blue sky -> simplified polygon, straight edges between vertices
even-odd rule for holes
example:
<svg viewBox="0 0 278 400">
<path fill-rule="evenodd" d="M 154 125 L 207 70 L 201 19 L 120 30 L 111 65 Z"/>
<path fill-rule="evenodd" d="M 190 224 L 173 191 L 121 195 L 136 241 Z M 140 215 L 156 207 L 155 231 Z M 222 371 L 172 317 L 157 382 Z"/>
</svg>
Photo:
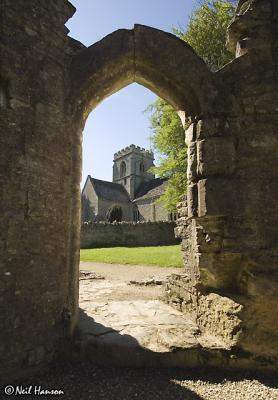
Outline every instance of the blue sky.
<svg viewBox="0 0 278 400">
<path fill-rule="evenodd" d="M 83 161 L 82 186 L 88 174 L 99 179 L 112 180 L 112 162 L 114 153 L 132 143 L 146 148 L 150 147 L 149 135 L 150 137 L 149 115 L 143 112 L 149 104 L 156 100 L 156 96 L 146 88 L 136 84 L 132 84 L 111 96 L 99 105 L 90 115 L 87 120 L 83 137 Z M 77 10 L 74 16 L 68 21 L 67 26 L 70 31 L 69 35 L 88 46 L 96 42 L 115 30 L 122 28 L 131 28 L 137 23 L 150 26 L 170 32 L 173 26 L 185 27 L 189 17 L 198 0 L 75 0 L 70 0 Z"/>
</svg>

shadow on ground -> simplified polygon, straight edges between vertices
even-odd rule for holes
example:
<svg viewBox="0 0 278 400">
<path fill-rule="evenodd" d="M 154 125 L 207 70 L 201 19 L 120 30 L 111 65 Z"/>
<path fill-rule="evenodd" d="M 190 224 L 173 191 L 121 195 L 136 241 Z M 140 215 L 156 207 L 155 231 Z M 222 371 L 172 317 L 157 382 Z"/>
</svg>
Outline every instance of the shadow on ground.
<svg viewBox="0 0 278 400">
<path fill-rule="evenodd" d="M 87 314 L 84 310 L 79 309 L 80 321 L 79 327 L 80 333 L 76 342 L 75 353 L 78 359 L 82 361 L 92 361 L 97 364 L 107 366 L 152 367 L 156 368 L 161 366 L 168 367 L 184 366 L 185 365 L 190 367 L 199 365 L 200 349 L 200 345 L 192 332 L 190 324 L 188 324 L 180 330 L 175 326 L 176 320 L 172 318 L 172 325 L 164 325 L 160 319 L 158 325 L 153 325 L 152 318 L 155 321 L 156 316 L 150 317 L 151 323 L 141 318 L 141 325 L 134 319 L 134 315 L 125 317 L 124 324 L 114 329 L 110 326 L 106 326 L 100 323 L 95 321 L 91 314 Z M 177 336 L 184 336 L 184 341 L 177 340 Z M 167 319 L 171 320 L 171 315 L 166 315 Z M 139 321 L 141 316 L 137 316 Z M 134 336 L 130 332 L 134 332 Z"/>
<path fill-rule="evenodd" d="M 277 381 L 274 376 L 265 376 L 243 372 L 233 373 L 216 370 L 198 369 L 193 370 L 165 369 L 143 369 L 98 367 L 90 363 L 60 363 L 53 365 L 41 375 L 19 381 L 13 384 L 26 386 L 33 385 L 41 386 L 42 388 L 61 389 L 66 393 L 60 398 L 71 400 L 141 400 L 192 400 L 209 399 L 214 400 L 242 399 L 277 398 L 268 396 L 256 397 L 256 392 L 251 398 L 243 394 L 239 397 L 240 384 L 246 380 L 257 380 L 268 388 L 277 388 Z M 208 385 L 207 395 L 203 397 L 197 394 L 194 389 L 203 388 Z M 230 393 L 225 394 L 225 389 L 219 394 L 218 384 L 226 385 L 228 381 Z M 31 400 L 39 398 L 38 396 L 24 396 Z M 50 397 L 39 396 L 41 398 L 52 398 Z M 191 389 L 181 385 L 193 387 Z M 0 393 L 3 393 L 3 386 Z"/>
<path fill-rule="evenodd" d="M 27 387 L 31 385 L 41 386 L 42 388 L 61 389 L 65 392 L 60 398 L 71 400 L 99 400 L 103 399 L 108 400 L 153 400 L 157 399 L 162 400 L 200 400 L 202 398 L 192 391 L 186 388 L 181 387 L 173 381 L 171 377 L 157 371 L 151 370 L 108 368 L 97 367 L 89 363 L 81 363 L 79 364 L 57 364 L 43 374 L 30 379 L 15 383 Z M 27 399 L 38 399 L 37 395 L 31 396 Z M 4 394 L 4 387 L 0 391 Z M 41 398 L 48 398 L 50 397 L 38 396 Z M 61 396 L 55 396 L 56 399 Z"/>
<path fill-rule="evenodd" d="M 7 382 L 11 385 L 27 387 L 39 387 L 43 390 L 62 390 L 64 395 L 52 397 L 73 400 L 195 400 L 236 400 L 240 399 L 253 400 L 264 398 L 274 399 L 277 394 L 278 383 L 277 376 L 259 373 L 241 371 L 237 372 L 225 371 L 213 368 L 168 368 L 150 367 L 146 368 L 112 367 L 96 366 L 91 353 L 89 359 L 92 361 L 57 362 L 33 377 L 23 378 L 14 382 Z M 123 342 L 126 347 L 140 347 L 136 339 L 128 335 L 121 335 L 115 330 L 97 323 L 81 309 L 80 311 L 81 325 L 88 333 L 92 332 L 99 337 L 113 335 L 117 338 L 120 348 Z M 39 398 L 48 399 L 53 396 L 43 396 L 33 395 L 32 390 L 30 395 L 23 397 L 31 400 Z M 0 386 L 0 398 L 16 399 L 21 396 L 4 396 L 4 386 Z M 109 358 L 109 350 L 104 339 L 102 348 L 106 358 Z M 153 352 L 149 352 L 153 356 Z"/>
</svg>

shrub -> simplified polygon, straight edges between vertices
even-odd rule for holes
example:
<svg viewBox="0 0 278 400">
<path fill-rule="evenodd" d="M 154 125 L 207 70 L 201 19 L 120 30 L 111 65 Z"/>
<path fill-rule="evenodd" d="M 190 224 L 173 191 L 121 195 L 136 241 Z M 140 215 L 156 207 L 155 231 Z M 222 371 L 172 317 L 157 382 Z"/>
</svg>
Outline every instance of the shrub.
<svg viewBox="0 0 278 400">
<path fill-rule="evenodd" d="M 120 222 L 122 221 L 122 207 L 116 204 L 113 204 L 108 210 L 106 216 L 107 221 L 111 223 L 115 221 Z"/>
</svg>

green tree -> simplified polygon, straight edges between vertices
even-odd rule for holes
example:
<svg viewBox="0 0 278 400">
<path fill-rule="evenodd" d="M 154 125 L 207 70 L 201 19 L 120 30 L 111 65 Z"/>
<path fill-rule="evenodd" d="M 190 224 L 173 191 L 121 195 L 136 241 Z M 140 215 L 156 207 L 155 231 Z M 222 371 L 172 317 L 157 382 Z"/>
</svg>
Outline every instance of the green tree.
<svg viewBox="0 0 278 400">
<path fill-rule="evenodd" d="M 226 37 L 227 29 L 235 13 L 236 0 L 205 0 L 200 3 L 199 7 L 195 10 L 190 18 L 186 30 L 179 28 L 173 28 L 173 33 L 183 40 L 187 42 L 206 63 L 211 70 L 215 71 L 221 68 L 233 58 L 233 55 L 226 49 Z"/>
<path fill-rule="evenodd" d="M 150 105 L 147 110 L 151 112 L 150 122 L 153 133 L 151 137 L 154 149 L 160 154 L 158 162 L 158 166 L 152 168 L 153 172 L 160 176 L 162 178 L 168 178 L 168 184 L 164 193 L 159 200 L 163 202 L 166 207 L 169 211 L 175 211 L 177 203 L 180 201 L 181 197 L 185 192 L 186 184 L 186 158 L 187 150 L 185 144 L 184 130 L 179 117 L 170 105 L 163 100 L 159 98 L 156 102 Z"/>
<path fill-rule="evenodd" d="M 120 222 L 122 221 L 122 209 L 120 205 L 114 204 L 108 210 L 106 216 L 107 221 L 111 223 L 115 221 Z"/>
<path fill-rule="evenodd" d="M 169 211 L 174 211 L 178 202 L 180 201 L 185 192 L 186 186 L 186 175 L 185 173 L 187 164 L 184 131 L 180 120 L 174 109 L 162 99 L 157 100 L 146 109 L 151 113 L 150 120 L 152 132 L 151 138 L 154 150 L 160 155 L 157 166 L 153 168 L 153 172 L 163 178 L 168 178 L 168 185 L 164 194 L 160 199 Z M 232 59 L 234 57 L 226 50 L 226 34 L 227 28 L 234 14 L 236 1 L 234 0 L 205 0 L 199 3 L 199 7 L 194 11 L 190 19 L 186 30 L 179 28 L 174 28 L 173 31 L 177 36 L 191 45 L 199 56 L 204 59 L 208 66 L 212 71 L 216 71 Z"/>
</svg>

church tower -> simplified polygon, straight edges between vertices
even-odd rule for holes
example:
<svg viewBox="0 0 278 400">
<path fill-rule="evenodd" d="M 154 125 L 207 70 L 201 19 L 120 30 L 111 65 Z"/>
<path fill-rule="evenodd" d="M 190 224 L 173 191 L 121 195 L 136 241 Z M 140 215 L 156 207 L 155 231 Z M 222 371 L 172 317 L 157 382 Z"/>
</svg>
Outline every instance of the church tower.
<svg viewBox="0 0 278 400">
<path fill-rule="evenodd" d="M 138 189 L 142 183 L 147 182 L 155 178 L 154 174 L 148 171 L 150 167 L 154 166 L 154 159 L 153 152 L 139 147 L 132 144 L 125 148 L 114 154 L 113 167 L 113 182 L 118 183 L 124 186 L 130 196 L 132 201 Z"/>
</svg>

